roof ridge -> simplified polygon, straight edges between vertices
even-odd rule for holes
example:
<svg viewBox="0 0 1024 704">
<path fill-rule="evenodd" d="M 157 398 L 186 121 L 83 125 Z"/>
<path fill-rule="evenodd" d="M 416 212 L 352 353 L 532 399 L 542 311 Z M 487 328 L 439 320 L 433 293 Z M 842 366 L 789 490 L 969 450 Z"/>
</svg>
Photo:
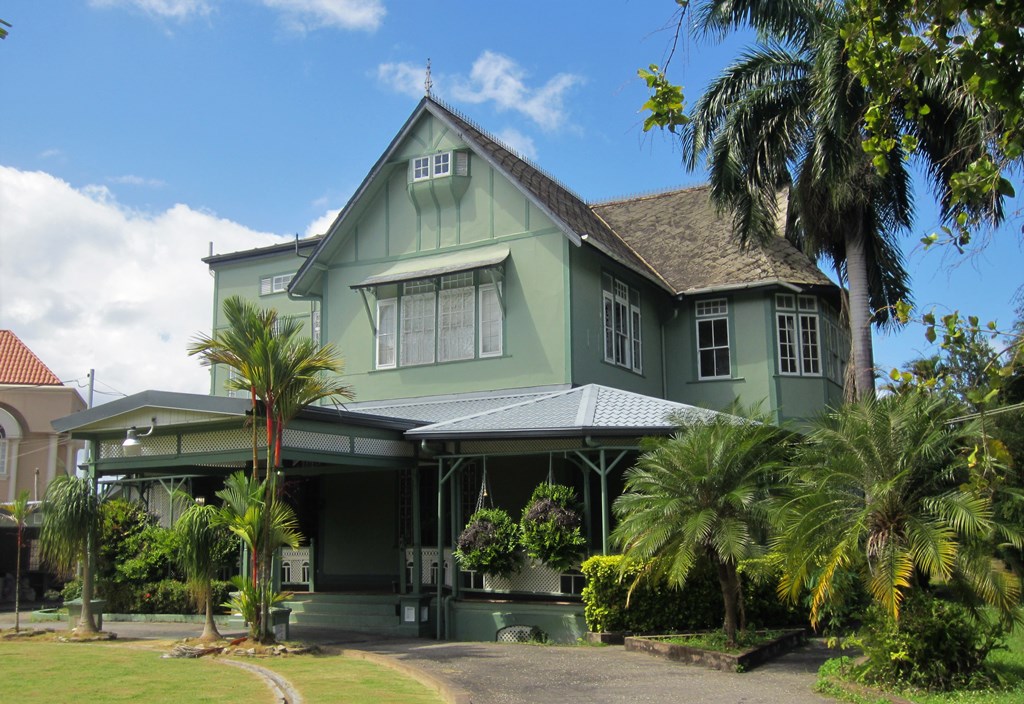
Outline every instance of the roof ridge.
<svg viewBox="0 0 1024 704">
<path fill-rule="evenodd" d="M 426 98 L 447 111 L 479 132 L 488 139 L 508 152 L 513 156 L 528 165 L 556 185 L 564 190 L 586 206 L 587 200 L 564 182 L 547 171 L 532 159 L 526 156 L 482 127 L 480 124 L 460 110 L 431 94 Z"/>
</svg>

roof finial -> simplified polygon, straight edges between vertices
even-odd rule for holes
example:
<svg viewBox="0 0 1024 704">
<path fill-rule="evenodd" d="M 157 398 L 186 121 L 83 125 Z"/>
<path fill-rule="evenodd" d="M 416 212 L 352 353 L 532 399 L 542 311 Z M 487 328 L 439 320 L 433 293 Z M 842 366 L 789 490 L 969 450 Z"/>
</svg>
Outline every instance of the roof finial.
<svg viewBox="0 0 1024 704">
<path fill-rule="evenodd" d="M 426 67 L 424 84 L 425 94 L 426 97 L 431 97 L 431 94 L 433 83 L 431 75 L 431 61 L 428 56 Z"/>
</svg>

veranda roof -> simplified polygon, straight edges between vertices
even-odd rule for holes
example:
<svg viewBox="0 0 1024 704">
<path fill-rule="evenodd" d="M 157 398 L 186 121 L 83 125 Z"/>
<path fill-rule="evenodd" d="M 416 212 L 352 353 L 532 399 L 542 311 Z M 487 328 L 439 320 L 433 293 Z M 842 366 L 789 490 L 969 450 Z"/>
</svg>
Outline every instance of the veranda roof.
<svg viewBox="0 0 1024 704">
<path fill-rule="evenodd" d="M 406 431 L 406 437 L 418 439 L 471 439 L 509 437 L 555 437 L 599 435 L 635 436 L 670 432 L 681 425 L 687 426 L 710 421 L 720 414 L 710 410 L 595 384 L 523 398 L 518 401 Z"/>
</svg>

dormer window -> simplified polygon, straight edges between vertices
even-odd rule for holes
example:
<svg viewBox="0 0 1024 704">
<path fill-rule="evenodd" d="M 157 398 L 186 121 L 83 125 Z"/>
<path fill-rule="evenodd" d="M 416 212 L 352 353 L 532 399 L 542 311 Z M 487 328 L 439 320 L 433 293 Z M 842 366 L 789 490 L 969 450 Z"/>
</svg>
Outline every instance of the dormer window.
<svg viewBox="0 0 1024 704">
<path fill-rule="evenodd" d="M 468 176 L 469 154 L 465 151 L 448 151 L 427 156 L 415 157 L 410 162 L 410 181 L 417 182 L 437 178 L 441 178 L 453 175 L 460 176 Z"/>
</svg>

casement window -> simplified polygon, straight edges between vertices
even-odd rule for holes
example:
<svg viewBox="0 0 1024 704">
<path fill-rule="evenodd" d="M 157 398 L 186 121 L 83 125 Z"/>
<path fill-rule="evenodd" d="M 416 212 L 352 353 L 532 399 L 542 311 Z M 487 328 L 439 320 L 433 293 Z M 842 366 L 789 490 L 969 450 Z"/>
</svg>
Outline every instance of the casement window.
<svg viewBox="0 0 1024 704">
<path fill-rule="evenodd" d="M 320 347 L 322 343 L 321 336 L 321 311 L 318 305 L 314 303 L 314 307 L 311 312 L 310 324 L 311 332 L 311 338 L 317 347 Z"/>
<path fill-rule="evenodd" d="M 639 291 L 609 274 L 605 273 L 602 277 L 602 313 L 604 333 L 604 361 L 630 369 L 638 373 L 642 373 L 642 322 Z"/>
<path fill-rule="evenodd" d="M 264 277 L 260 281 L 260 295 L 263 296 L 287 291 L 288 285 L 295 274 L 290 273 L 288 274 L 282 274 Z"/>
<path fill-rule="evenodd" d="M 849 333 L 839 323 L 833 312 L 825 306 L 822 316 L 822 323 L 824 338 L 824 347 L 822 354 L 824 361 L 824 372 L 827 377 L 840 386 L 844 385 L 850 347 Z"/>
<path fill-rule="evenodd" d="M 477 358 L 502 356 L 503 348 L 503 317 L 500 282 L 491 282 L 490 277 L 479 272 L 462 272 L 449 275 L 398 284 L 396 296 L 377 298 L 376 368 L 381 369 L 468 360 Z"/>
<path fill-rule="evenodd" d="M 776 310 L 779 364 L 779 372 L 784 375 L 796 375 L 821 376 L 821 358 L 817 299 L 812 296 L 804 296 L 789 294 L 777 294 L 776 299 Z"/>
<path fill-rule="evenodd" d="M 435 178 L 440 178 L 452 175 L 463 176 L 469 176 L 469 153 L 465 151 L 448 151 L 427 156 L 415 157 L 409 161 L 409 179 L 413 182 L 423 181 Z"/>
<path fill-rule="evenodd" d="M 731 360 L 729 336 L 728 302 L 726 298 L 696 301 L 695 308 L 698 361 L 698 379 L 715 379 L 731 377 Z"/>
</svg>

